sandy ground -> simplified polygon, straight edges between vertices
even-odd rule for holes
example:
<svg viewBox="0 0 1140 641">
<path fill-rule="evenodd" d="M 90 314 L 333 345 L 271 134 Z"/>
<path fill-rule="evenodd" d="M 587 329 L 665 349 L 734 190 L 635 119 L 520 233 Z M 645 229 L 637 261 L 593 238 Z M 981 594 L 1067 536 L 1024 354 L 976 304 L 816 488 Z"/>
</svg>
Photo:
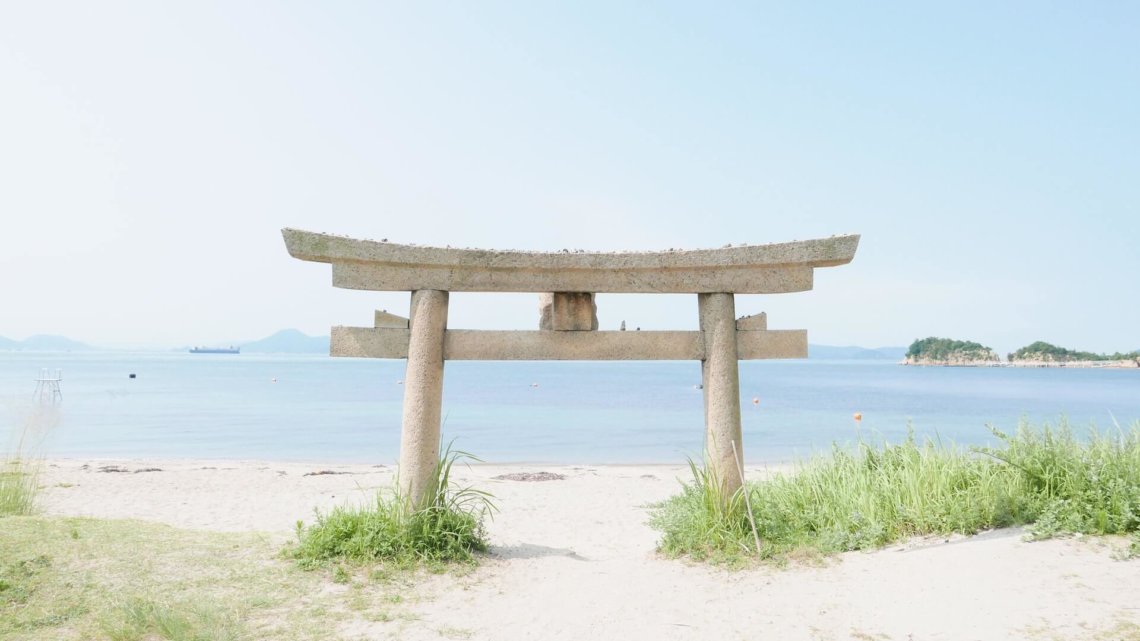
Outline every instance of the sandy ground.
<svg viewBox="0 0 1140 641">
<path fill-rule="evenodd" d="M 647 505 L 675 493 L 688 470 L 678 466 L 478 466 L 457 470 L 458 479 L 494 492 L 501 510 L 489 527 L 493 545 L 492 556 L 468 577 L 428 577 L 410 604 L 417 619 L 395 631 L 391 624 L 363 622 L 341 631 L 343 638 L 470 639 L 736 639 L 841 640 L 1135 639 L 1140 637 L 1140 613 L 1140 561 L 1114 561 L 1110 551 L 1124 542 L 1086 538 L 1027 543 L 1018 531 L 1006 530 L 953 541 L 917 541 L 876 552 L 845 554 L 819 566 L 769 567 L 733 572 L 660 557 L 654 552 L 658 534 L 646 525 Z M 358 502 L 391 482 L 391 467 L 234 461 L 55 460 L 48 463 L 43 504 L 49 514 L 146 519 L 192 529 L 268 532 L 285 541 L 299 518 L 310 519 L 314 510 L 347 501 Z M 493 478 L 507 473 L 540 471 L 564 474 L 566 479 L 530 483 Z"/>
</svg>

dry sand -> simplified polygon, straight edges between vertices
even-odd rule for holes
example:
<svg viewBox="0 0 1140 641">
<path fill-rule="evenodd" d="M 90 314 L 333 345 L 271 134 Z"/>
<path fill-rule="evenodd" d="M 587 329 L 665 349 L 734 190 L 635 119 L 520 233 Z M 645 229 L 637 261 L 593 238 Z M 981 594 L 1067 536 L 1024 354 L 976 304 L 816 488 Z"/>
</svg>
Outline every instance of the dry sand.
<svg viewBox="0 0 1140 641">
<path fill-rule="evenodd" d="M 817 566 L 769 567 L 733 572 L 660 557 L 654 552 L 658 534 L 646 525 L 647 505 L 675 493 L 687 470 L 678 466 L 476 466 L 458 470 L 457 479 L 493 491 L 502 510 L 489 526 L 493 553 L 472 575 L 427 577 L 409 605 L 416 617 L 410 624 L 360 622 L 342 630 L 341 638 L 470 639 L 791 639 L 989 640 L 994 639 L 1140 639 L 1140 573 L 1140 561 L 1116 561 L 1110 552 L 1123 541 L 1085 538 L 1026 543 L 1018 530 L 1004 530 L 952 541 L 924 540 L 871 553 L 849 553 Z M 46 470 L 44 504 L 48 514 L 145 519 L 192 529 L 268 532 L 285 541 L 299 518 L 310 518 L 314 510 L 346 501 L 358 502 L 392 481 L 392 467 L 234 461 L 54 460 Z M 542 471 L 565 475 L 565 479 L 531 482 L 494 479 L 503 474 Z M 127 471 L 99 471 L 111 465 Z"/>
</svg>

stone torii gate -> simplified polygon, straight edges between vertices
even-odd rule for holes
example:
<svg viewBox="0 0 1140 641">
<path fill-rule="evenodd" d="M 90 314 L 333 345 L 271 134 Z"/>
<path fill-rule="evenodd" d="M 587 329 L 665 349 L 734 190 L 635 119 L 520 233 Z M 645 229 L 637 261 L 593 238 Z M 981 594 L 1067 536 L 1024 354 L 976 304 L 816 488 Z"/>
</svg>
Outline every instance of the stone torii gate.
<svg viewBox="0 0 1140 641">
<path fill-rule="evenodd" d="M 439 454 L 442 387 L 445 360 L 701 360 L 704 397 L 706 454 L 712 475 L 730 495 L 740 487 L 739 470 L 743 469 L 738 360 L 807 357 L 807 330 L 767 330 L 766 313 L 736 319 L 733 295 L 785 293 L 812 290 L 814 268 L 844 265 L 853 259 L 860 236 L 854 235 L 776 244 L 658 252 L 533 252 L 424 247 L 349 238 L 286 228 L 282 231 L 289 254 L 298 259 L 332 264 L 332 286 L 351 289 L 412 292 L 408 319 L 377 310 L 373 328 L 332 327 L 331 356 L 407 359 L 400 456 L 400 483 L 415 506 L 430 492 Z M 595 293 L 696 293 L 700 331 L 598 331 Z M 528 292 L 540 294 L 540 329 L 535 331 L 447 330 L 448 297 L 450 292 Z"/>
</svg>

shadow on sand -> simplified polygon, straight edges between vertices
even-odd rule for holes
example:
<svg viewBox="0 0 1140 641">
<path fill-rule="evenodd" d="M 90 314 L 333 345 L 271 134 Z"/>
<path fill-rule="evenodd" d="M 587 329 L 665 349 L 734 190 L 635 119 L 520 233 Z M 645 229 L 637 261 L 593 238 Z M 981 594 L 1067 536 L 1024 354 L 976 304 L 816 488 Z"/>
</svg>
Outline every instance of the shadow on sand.
<svg viewBox="0 0 1140 641">
<path fill-rule="evenodd" d="M 520 543 L 515 545 L 505 546 L 491 546 L 489 551 L 492 556 L 504 559 L 530 559 L 550 557 L 565 557 L 580 561 L 588 561 L 590 560 L 579 555 L 571 549 L 559 548 L 526 543 Z"/>
</svg>

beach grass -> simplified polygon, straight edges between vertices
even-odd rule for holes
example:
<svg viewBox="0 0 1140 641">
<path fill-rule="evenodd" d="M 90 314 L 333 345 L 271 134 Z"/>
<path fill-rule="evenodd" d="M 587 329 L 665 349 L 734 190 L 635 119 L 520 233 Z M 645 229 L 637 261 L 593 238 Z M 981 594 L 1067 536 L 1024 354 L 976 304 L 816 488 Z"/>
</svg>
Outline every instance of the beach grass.
<svg viewBox="0 0 1140 641">
<path fill-rule="evenodd" d="M 40 465 L 38 461 L 25 459 L 18 456 L 5 456 L 0 461 L 0 517 L 19 515 L 27 515 L 33 513 L 36 503 L 36 498 L 39 488 L 39 477 Z"/>
<path fill-rule="evenodd" d="M 55 422 L 57 418 L 53 407 L 36 406 L 32 408 L 21 426 L 14 434 L 15 441 L 7 444 L 7 448 L 0 456 L 0 517 L 16 515 L 28 515 L 34 512 L 40 487 L 40 473 L 42 469 L 42 458 L 38 456 L 36 446 Z"/>
<path fill-rule="evenodd" d="M 496 509 L 491 494 L 471 487 L 460 487 L 452 482 L 451 471 L 456 462 L 478 459 L 448 446 L 442 454 L 435 471 L 432 490 L 424 506 L 413 506 L 401 492 L 398 480 L 390 491 L 378 493 L 372 503 L 360 506 L 338 506 L 326 513 L 317 512 L 315 522 L 307 527 L 298 521 L 296 545 L 289 552 L 304 567 L 311 568 L 338 562 L 369 563 L 389 563 L 401 567 L 414 567 L 420 564 L 473 563 L 477 554 L 488 548 L 483 519 L 491 517 Z"/>
<path fill-rule="evenodd" d="M 251 641 L 265 639 L 300 641 L 328 638 L 344 626 L 362 626 L 378 634 L 397 634 L 415 619 L 404 605 L 415 598 L 415 576 L 352 574 L 344 584 L 335 584 L 326 573 L 302 571 L 295 563 L 280 557 L 280 543 L 259 535 L 190 531 L 142 521 L 26 516 L 10 516 L 0 522 L 0 638 L 33 641 L 64 641 L 98 639 L 116 641 Z"/>
<path fill-rule="evenodd" d="M 750 483 L 733 497 L 721 497 L 705 470 L 693 464 L 693 481 L 683 485 L 681 493 L 656 507 L 651 524 L 663 533 L 659 548 L 664 554 L 739 565 L 757 557 L 782 559 L 799 553 L 822 554 L 874 548 L 915 536 L 975 533 L 988 529 L 1026 524 L 1031 537 L 1043 538 L 1066 533 L 1127 534 L 1140 530 L 1140 425 L 1108 432 L 1092 430 L 1081 439 L 1064 420 L 1058 427 L 1021 425 L 1013 435 L 994 431 L 1002 445 L 993 448 L 967 449 L 930 440 L 918 441 L 912 436 L 900 444 L 875 444 L 861 440 L 854 449 L 835 446 L 829 454 L 798 463 L 793 472 Z M 762 541 L 757 553 L 755 534 Z M 746 503 L 752 504 L 749 520 Z"/>
</svg>

